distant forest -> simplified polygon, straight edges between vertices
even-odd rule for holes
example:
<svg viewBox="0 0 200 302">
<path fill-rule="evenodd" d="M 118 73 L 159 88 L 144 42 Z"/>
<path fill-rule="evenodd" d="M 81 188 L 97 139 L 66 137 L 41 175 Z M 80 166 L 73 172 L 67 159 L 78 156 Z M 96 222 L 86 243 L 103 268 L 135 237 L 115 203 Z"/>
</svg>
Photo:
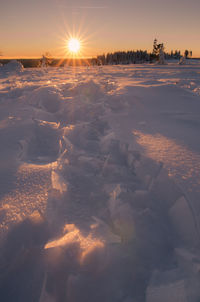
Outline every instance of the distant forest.
<svg viewBox="0 0 200 302">
<path fill-rule="evenodd" d="M 150 63 L 154 62 L 159 59 L 159 55 L 161 51 L 163 55 L 165 60 L 173 59 L 180 60 L 181 56 L 182 56 L 180 50 L 171 51 L 170 53 L 166 52 L 165 53 L 165 48 L 163 43 L 158 43 L 158 40 L 155 38 L 153 42 L 153 48 L 152 52 L 142 51 L 144 50 L 120 51 L 116 51 L 118 52 L 104 54 L 100 56 L 97 56 L 97 62 L 95 63 L 102 65 L 107 65 L 114 64 L 112 65 L 121 64 L 132 64 L 150 62 Z M 192 51 L 185 50 L 183 56 L 187 59 L 189 56 L 192 57 Z"/>
<path fill-rule="evenodd" d="M 120 51 L 112 53 L 107 53 L 106 55 L 102 55 L 97 57 L 97 63 L 99 63 L 99 62 L 103 65 L 107 65 L 114 64 L 112 65 L 121 64 L 135 64 L 139 63 L 152 62 L 156 60 L 157 55 L 153 53 L 149 53 L 145 50 L 146 51 L 140 50 L 136 50 L 138 51 Z M 171 51 L 171 53 L 170 54 L 165 52 L 165 59 L 180 59 L 181 55 L 181 52 L 176 50 L 177 51 Z"/>
<path fill-rule="evenodd" d="M 155 38 L 152 52 L 149 52 L 141 50 L 122 51 L 118 51 L 111 53 L 100 55 L 94 58 L 84 59 L 53 59 L 50 55 L 46 56 L 46 66 L 58 67 L 69 66 L 84 66 L 107 65 L 130 64 L 136 64 L 147 63 L 147 62 L 151 63 L 155 62 L 158 58 L 159 48 L 162 47 L 164 48 L 163 44 L 158 44 Z M 19 60 L 25 68 L 29 68 L 40 67 L 42 64 L 42 59 L 19 59 Z M 164 52 L 165 59 L 167 60 L 171 59 L 175 59 L 179 60 L 182 56 L 180 50 L 176 50 L 169 53 Z M 183 55 L 187 58 L 192 56 L 192 51 L 185 50 Z M 5 64 L 11 60 L 0 59 L 0 63 Z"/>
</svg>

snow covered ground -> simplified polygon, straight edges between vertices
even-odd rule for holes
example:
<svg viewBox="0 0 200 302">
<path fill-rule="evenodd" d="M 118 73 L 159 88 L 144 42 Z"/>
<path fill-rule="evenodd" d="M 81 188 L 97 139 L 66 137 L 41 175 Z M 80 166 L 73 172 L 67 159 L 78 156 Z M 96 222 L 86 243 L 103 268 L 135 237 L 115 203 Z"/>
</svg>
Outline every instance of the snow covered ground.
<svg viewBox="0 0 200 302">
<path fill-rule="evenodd" d="M 173 63 L 164 66 L 148 65 L 136 65 L 93 67 L 26 69 L 14 62 L 6 66 L 0 66 L 0 242 L 1 249 L 0 260 L 0 294 L 2 301 L 74 302 L 116 302 L 199 301 L 200 263 L 199 251 L 200 247 L 200 146 L 199 138 L 200 124 L 200 61 L 195 63 L 181 66 Z"/>
</svg>

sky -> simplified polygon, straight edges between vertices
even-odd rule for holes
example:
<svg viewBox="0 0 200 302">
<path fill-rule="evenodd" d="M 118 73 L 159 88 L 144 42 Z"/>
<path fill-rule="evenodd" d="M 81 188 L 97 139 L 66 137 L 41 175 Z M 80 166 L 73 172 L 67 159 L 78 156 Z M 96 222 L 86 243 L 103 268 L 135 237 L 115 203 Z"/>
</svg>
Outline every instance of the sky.
<svg viewBox="0 0 200 302">
<path fill-rule="evenodd" d="M 134 50 L 139 49 L 151 51 L 154 38 L 157 38 L 159 43 L 164 43 L 166 51 L 179 49 L 182 53 L 186 49 L 193 51 L 193 57 L 200 57 L 200 0 L 0 0 L 0 51 L 3 57 L 15 57 L 20 58 L 33 57 L 41 57 L 45 52 L 49 52 L 52 56 L 57 57 L 67 56 L 67 41 L 70 36 L 79 37 L 82 43 L 81 55 L 87 57 L 95 56 L 104 53 L 121 50 Z"/>
</svg>

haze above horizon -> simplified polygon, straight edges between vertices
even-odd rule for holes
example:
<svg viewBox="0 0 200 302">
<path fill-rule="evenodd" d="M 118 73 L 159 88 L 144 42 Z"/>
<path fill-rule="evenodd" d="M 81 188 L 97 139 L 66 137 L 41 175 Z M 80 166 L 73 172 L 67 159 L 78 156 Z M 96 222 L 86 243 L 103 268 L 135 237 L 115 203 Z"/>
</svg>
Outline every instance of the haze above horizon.
<svg viewBox="0 0 200 302">
<path fill-rule="evenodd" d="M 53 57 L 62 57 L 67 56 L 66 41 L 71 37 L 79 38 L 82 42 L 81 56 L 89 57 L 108 52 L 123 50 L 141 49 L 151 51 L 154 38 L 157 38 L 159 42 L 163 42 L 167 51 L 179 49 L 182 53 L 186 49 L 192 50 L 194 58 L 200 56 L 200 36 L 199 32 L 200 24 L 199 14 L 200 8 L 200 0 L 194 0 L 189 1 L 183 0 L 170 0 L 166 1 L 162 0 L 121 0 L 88 0 L 84 1 L 78 0 L 37 0 L 33 1 L 29 0 L 0 0 L 1 7 L 0 14 L 1 25 L 0 28 L 0 50 L 4 57 L 39 57 L 48 50 Z"/>
</svg>

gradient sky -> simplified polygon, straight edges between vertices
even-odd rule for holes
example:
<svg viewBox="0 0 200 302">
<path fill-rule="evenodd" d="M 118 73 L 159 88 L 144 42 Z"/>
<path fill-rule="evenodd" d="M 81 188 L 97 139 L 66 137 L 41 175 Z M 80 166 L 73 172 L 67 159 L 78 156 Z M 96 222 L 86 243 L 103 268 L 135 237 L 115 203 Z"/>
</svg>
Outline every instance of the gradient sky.
<svg viewBox="0 0 200 302">
<path fill-rule="evenodd" d="M 167 51 L 178 49 L 182 51 L 188 49 L 193 51 L 193 57 L 200 56 L 200 0 L 100 0 L 9 0 L 0 0 L 0 50 L 4 57 L 40 57 L 46 50 L 56 57 L 62 57 L 65 53 L 66 38 L 70 35 L 79 35 L 83 41 L 84 47 L 81 54 L 88 57 L 112 51 L 120 50 L 143 49 L 152 50 L 153 41 L 155 37 L 165 45 Z"/>
</svg>

